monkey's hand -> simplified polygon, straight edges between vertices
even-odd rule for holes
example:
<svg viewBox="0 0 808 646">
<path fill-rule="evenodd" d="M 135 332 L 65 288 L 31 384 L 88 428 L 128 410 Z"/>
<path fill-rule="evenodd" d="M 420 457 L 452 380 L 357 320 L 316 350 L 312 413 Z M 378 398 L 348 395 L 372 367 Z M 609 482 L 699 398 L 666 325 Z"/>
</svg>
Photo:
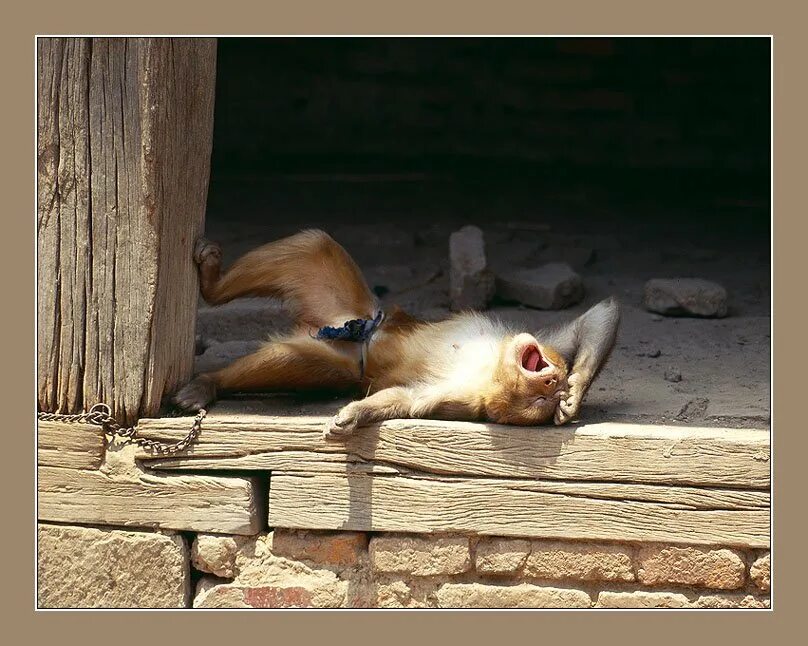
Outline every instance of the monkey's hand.
<svg viewBox="0 0 808 646">
<path fill-rule="evenodd" d="M 380 391 L 362 400 L 351 402 L 341 409 L 334 418 L 327 423 L 324 433 L 325 439 L 335 439 L 348 436 L 354 432 L 358 427 L 395 418 L 409 416 L 412 412 L 413 395 L 410 389 L 402 387 L 391 387 Z"/>
<path fill-rule="evenodd" d="M 361 405 L 360 402 L 353 402 L 343 407 L 331 420 L 326 423 L 323 435 L 325 439 L 333 439 L 342 438 L 352 434 L 360 424 Z"/>
<path fill-rule="evenodd" d="M 554 421 L 556 425 L 561 425 L 566 423 L 573 419 L 579 412 L 584 393 L 588 382 L 583 374 L 579 373 L 572 373 L 568 378 L 568 392 L 566 396 L 560 400 L 555 412 Z"/>
</svg>

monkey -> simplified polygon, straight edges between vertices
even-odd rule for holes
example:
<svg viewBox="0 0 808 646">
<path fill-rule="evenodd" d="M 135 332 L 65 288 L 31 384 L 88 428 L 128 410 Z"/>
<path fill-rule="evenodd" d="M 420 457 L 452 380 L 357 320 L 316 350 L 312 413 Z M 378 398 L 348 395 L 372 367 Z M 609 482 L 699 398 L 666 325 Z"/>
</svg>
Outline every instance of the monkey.
<svg viewBox="0 0 808 646">
<path fill-rule="evenodd" d="M 272 337 L 254 353 L 240 358 L 219 370 L 199 374 L 173 396 L 174 404 L 190 412 L 209 405 L 221 393 L 240 391 L 296 391 L 315 390 L 366 394 L 342 407 L 323 429 L 326 439 L 344 438 L 363 426 L 397 418 L 423 418 L 476 421 L 521 425 L 566 424 L 578 415 L 583 398 L 614 347 L 620 315 L 616 298 L 603 300 L 570 322 L 533 332 L 520 331 L 484 313 L 465 311 L 438 322 L 421 321 L 395 306 L 385 314 L 348 252 L 324 231 L 309 229 L 256 248 L 236 260 L 224 274 L 221 270 L 222 251 L 218 244 L 200 238 L 194 249 L 202 298 L 213 306 L 241 297 L 260 296 L 280 298 L 295 320 L 291 332 Z"/>
</svg>

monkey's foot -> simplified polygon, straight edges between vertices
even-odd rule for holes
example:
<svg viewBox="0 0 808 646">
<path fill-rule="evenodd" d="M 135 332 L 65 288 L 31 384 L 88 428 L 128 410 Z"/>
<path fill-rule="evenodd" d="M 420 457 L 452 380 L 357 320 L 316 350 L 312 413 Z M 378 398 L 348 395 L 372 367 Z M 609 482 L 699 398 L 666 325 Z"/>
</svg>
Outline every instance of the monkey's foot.
<svg viewBox="0 0 808 646">
<path fill-rule="evenodd" d="M 201 238 L 196 241 L 194 251 L 194 261 L 199 265 L 220 265 L 222 254 L 221 245 L 204 238 Z"/>
<path fill-rule="evenodd" d="M 204 377 L 197 377 L 177 392 L 172 398 L 173 403 L 180 408 L 186 411 L 195 412 L 213 402 L 216 396 L 216 389 L 215 384 L 211 380 Z"/>
<path fill-rule="evenodd" d="M 583 392 L 582 383 L 585 381 L 581 375 L 574 373 L 568 379 L 569 392 L 566 396 L 560 399 L 554 415 L 554 421 L 556 425 L 561 425 L 566 423 L 576 417 L 580 409 L 583 397 Z"/>
<path fill-rule="evenodd" d="M 580 408 L 580 400 L 569 397 L 565 400 L 560 400 L 554 416 L 554 423 L 557 425 L 562 425 L 568 422 L 576 416 Z"/>
<path fill-rule="evenodd" d="M 353 433 L 359 425 L 359 419 L 353 404 L 349 404 L 343 408 L 330 420 L 326 424 L 323 434 L 324 439 L 329 440 L 343 438 Z"/>
</svg>

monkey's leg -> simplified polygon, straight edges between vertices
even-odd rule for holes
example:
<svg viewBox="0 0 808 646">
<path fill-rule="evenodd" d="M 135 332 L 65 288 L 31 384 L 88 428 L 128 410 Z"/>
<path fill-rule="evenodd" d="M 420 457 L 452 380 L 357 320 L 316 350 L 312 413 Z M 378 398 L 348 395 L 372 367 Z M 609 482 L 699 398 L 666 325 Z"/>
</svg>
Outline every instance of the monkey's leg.
<svg viewBox="0 0 808 646">
<path fill-rule="evenodd" d="M 357 348 L 344 349 L 343 343 L 330 343 L 301 336 L 282 339 L 267 343 L 254 353 L 238 359 L 221 370 L 200 374 L 173 396 L 174 403 L 185 410 L 197 410 L 206 406 L 215 399 L 218 393 L 230 391 L 289 391 L 319 389 L 347 390 L 357 385 L 360 379 Z"/>
<path fill-rule="evenodd" d="M 610 298 L 597 304 L 572 323 L 569 332 L 572 346 L 574 346 L 574 358 L 568 380 L 568 396 L 560 401 L 554 417 L 555 424 L 563 424 L 574 418 L 578 413 L 585 394 L 611 352 L 615 342 L 619 319 L 619 309 L 616 299 Z"/>
<path fill-rule="evenodd" d="M 326 325 L 340 325 L 348 319 L 373 317 L 377 304 L 360 271 L 348 253 L 326 233 L 318 230 L 306 230 L 292 236 L 266 244 L 242 256 L 222 275 L 221 270 L 221 252 L 217 244 L 201 239 L 195 251 L 195 259 L 199 266 L 200 285 L 203 298 L 212 305 L 221 304 L 242 296 L 263 296 L 281 298 L 302 326 L 319 327 Z"/>
</svg>

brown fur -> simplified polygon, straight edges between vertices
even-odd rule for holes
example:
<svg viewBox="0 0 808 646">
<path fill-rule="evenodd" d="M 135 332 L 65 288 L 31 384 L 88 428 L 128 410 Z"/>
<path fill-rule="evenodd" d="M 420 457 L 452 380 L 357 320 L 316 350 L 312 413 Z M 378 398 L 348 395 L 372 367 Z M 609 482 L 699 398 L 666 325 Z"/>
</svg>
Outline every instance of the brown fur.
<svg viewBox="0 0 808 646">
<path fill-rule="evenodd" d="M 282 299 L 298 323 L 293 334 L 269 340 L 261 349 L 217 371 L 200 375 L 175 395 L 175 403 L 189 410 L 207 405 L 219 392 L 236 391 L 324 389 L 361 391 L 369 396 L 346 405 L 330 423 L 325 433 L 331 436 L 348 434 L 359 426 L 397 417 L 432 417 L 450 419 L 480 419 L 513 424 L 542 424 L 554 418 L 561 424 L 576 412 L 584 391 L 580 391 L 574 409 L 561 407 L 568 395 L 568 357 L 528 333 L 517 334 L 478 314 L 468 313 L 437 323 L 423 322 L 394 307 L 370 342 L 364 374 L 360 371 L 361 345 L 352 342 L 315 340 L 311 335 L 324 325 L 338 326 L 354 318 L 372 318 L 379 306 L 354 262 L 342 247 L 321 230 L 307 230 L 293 236 L 264 245 L 239 258 L 223 276 L 220 271 L 221 251 L 217 245 L 203 240 L 198 243 L 195 256 L 199 269 L 202 296 L 211 304 L 221 304 L 241 296 L 270 296 Z M 536 346 L 547 364 L 539 373 L 522 367 L 522 352 Z M 574 365 L 569 383 L 576 383 L 588 369 L 590 381 L 599 366 Z M 599 363 L 606 355 L 597 347 Z"/>
</svg>

